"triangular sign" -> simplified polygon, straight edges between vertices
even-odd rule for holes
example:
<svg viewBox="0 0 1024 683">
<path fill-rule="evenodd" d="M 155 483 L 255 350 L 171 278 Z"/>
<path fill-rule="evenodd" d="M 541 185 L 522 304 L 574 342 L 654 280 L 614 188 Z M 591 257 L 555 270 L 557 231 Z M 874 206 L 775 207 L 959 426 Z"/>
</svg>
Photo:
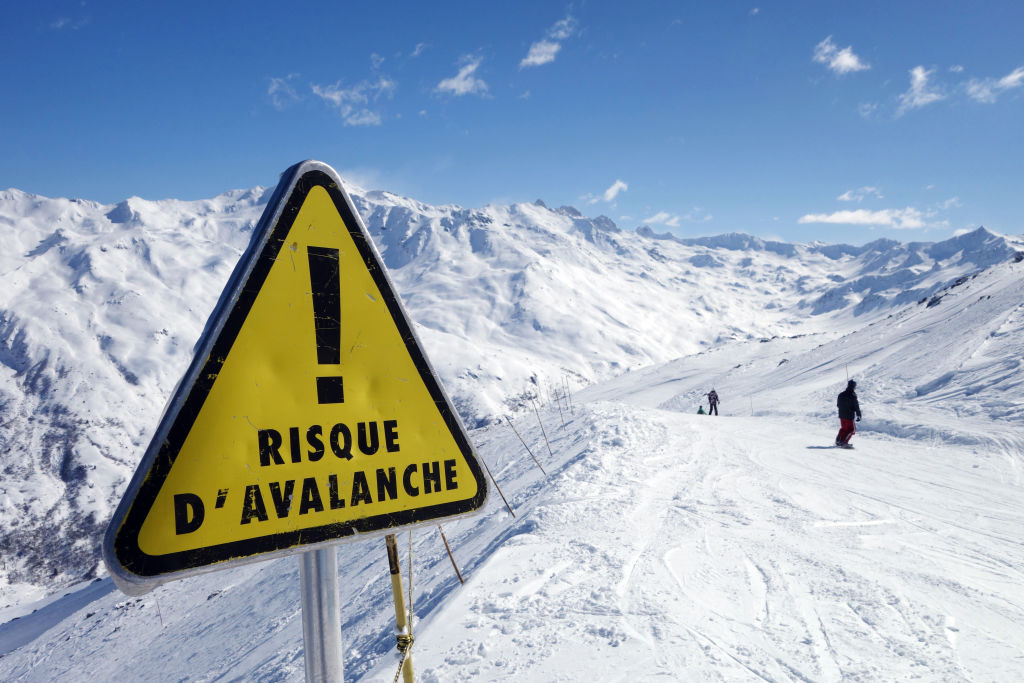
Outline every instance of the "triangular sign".
<svg viewBox="0 0 1024 683">
<path fill-rule="evenodd" d="M 120 589 L 135 594 L 182 576 L 308 550 L 315 546 L 472 512 L 484 506 L 487 484 L 464 429 L 426 357 L 377 252 L 333 168 L 309 160 L 286 171 L 199 342 L 195 358 L 172 399 L 144 457 L 107 530 L 103 554 Z"/>
</svg>

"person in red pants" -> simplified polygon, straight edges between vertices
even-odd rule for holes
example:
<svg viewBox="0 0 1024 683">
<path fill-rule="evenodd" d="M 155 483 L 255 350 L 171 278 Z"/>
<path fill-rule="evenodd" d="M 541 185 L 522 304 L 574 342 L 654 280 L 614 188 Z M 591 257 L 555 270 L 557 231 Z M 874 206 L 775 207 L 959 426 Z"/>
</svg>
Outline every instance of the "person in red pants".
<svg viewBox="0 0 1024 683">
<path fill-rule="evenodd" d="M 855 389 L 857 383 L 853 380 L 849 380 L 846 390 L 840 393 L 837 400 L 838 415 L 840 420 L 841 426 L 836 438 L 835 445 L 842 448 L 853 448 L 849 441 L 856 432 L 855 421 L 859 422 L 861 418 L 861 411 Z"/>
</svg>

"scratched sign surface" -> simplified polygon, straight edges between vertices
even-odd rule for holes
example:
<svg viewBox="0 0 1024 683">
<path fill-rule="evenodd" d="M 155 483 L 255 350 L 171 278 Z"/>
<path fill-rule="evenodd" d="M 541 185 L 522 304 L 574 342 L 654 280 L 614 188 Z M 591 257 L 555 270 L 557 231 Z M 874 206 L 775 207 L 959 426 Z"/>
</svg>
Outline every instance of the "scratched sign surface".
<svg viewBox="0 0 1024 683">
<path fill-rule="evenodd" d="M 121 589 L 133 593 L 202 568 L 227 566 L 306 550 L 308 546 L 469 513 L 483 507 L 487 485 L 465 432 L 427 360 L 381 262 L 334 170 L 317 162 L 304 162 L 287 171 L 201 340 L 196 357 L 177 392 L 107 532 L 105 559 Z"/>
</svg>

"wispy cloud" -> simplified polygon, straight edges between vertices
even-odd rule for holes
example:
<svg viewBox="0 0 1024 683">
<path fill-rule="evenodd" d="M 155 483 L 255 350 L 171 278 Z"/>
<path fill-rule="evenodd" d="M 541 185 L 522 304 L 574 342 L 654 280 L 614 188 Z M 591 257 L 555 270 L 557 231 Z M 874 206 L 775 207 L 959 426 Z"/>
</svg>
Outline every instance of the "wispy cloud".
<svg viewBox="0 0 1024 683">
<path fill-rule="evenodd" d="M 755 16 L 759 14 L 761 9 L 757 7 L 753 7 L 749 12 L 750 16 Z"/>
<path fill-rule="evenodd" d="M 543 65 L 554 61 L 558 52 L 561 48 L 561 44 L 557 42 L 546 40 L 541 40 L 532 44 L 527 56 L 520 61 L 520 69 L 528 67 L 533 67 Z"/>
<path fill-rule="evenodd" d="M 424 42 L 419 42 L 415 47 L 413 51 L 410 55 L 411 57 L 416 58 L 420 57 L 429 46 L 429 44 Z"/>
<path fill-rule="evenodd" d="M 672 214 L 662 211 L 646 219 L 642 220 L 642 223 L 650 225 L 663 225 L 669 227 L 679 227 L 681 218 L 678 215 Z"/>
<path fill-rule="evenodd" d="M 909 90 L 899 96 L 899 106 L 896 113 L 897 118 L 901 116 L 909 110 L 923 107 L 929 104 L 945 99 L 946 95 L 938 89 L 929 87 L 929 79 L 935 70 L 927 70 L 922 66 L 918 66 L 910 71 L 911 80 Z"/>
<path fill-rule="evenodd" d="M 896 229 L 917 229 L 926 227 L 925 217 L 920 210 L 910 207 L 902 209 L 886 209 L 874 211 L 864 209 L 836 211 L 830 214 L 807 214 L 798 219 L 799 224 L 812 224 L 816 223 L 827 224 L 857 225 L 890 227 Z"/>
<path fill-rule="evenodd" d="M 833 43 L 832 36 L 829 36 L 815 47 L 813 61 L 824 64 L 831 70 L 838 75 L 870 69 L 870 65 L 866 64 L 853 51 L 851 46 L 840 49 Z"/>
<path fill-rule="evenodd" d="M 592 205 L 602 201 L 612 203 L 621 192 L 628 190 L 628 183 L 618 179 L 599 196 L 594 196 L 588 193 L 581 198 Z"/>
<path fill-rule="evenodd" d="M 340 82 L 328 86 L 312 85 L 313 93 L 338 110 L 345 124 L 349 126 L 373 126 L 380 125 L 382 121 L 381 115 L 370 107 L 383 98 L 391 98 L 397 87 L 397 83 L 383 76 L 375 81 L 364 81 L 348 88 L 343 88 Z"/>
<path fill-rule="evenodd" d="M 713 216 L 701 207 L 694 207 L 693 209 L 682 216 L 681 219 L 688 222 L 705 222 L 713 220 Z"/>
<path fill-rule="evenodd" d="M 436 91 L 449 93 L 459 96 L 471 94 L 486 95 L 488 91 L 487 84 L 481 79 L 476 77 L 475 73 L 482 63 L 482 57 L 466 55 L 460 60 L 462 66 L 456 76 L 442 80 L 436 87 Z"/>
<path fill-rule="evenodd" d="M 606 189 L 603 195 L 603 200 L 607 202 L 612 202 L 620 192 L 628 190 L 628 184 L 621 180 L 617 179 L 610 187 Z"/>
<path fill-rule="evenodd" d="M 872 117 L 880 106 L 876 103 L 865 102 L 858 105 L 858 112 L 862 118 L 868 119 Z"/>
<path fill-rule="evenodd" d="M 300 76 L 297 74 L 290 74 L 282 78 L 270 77 L 270 83 L 268 87 L 267 94 L 270 98 L 272 105 L 279 110 L 283 110 L 291 104 L 301 99 L 291 83 Z"/>
<path fill-rule="evenodd" d="M 49 28 L 54 31 L 71 30 L 77 31 L 90 23 L 90 19 L 86 17 L 75 19 L 67 17 L 60 17 L 49 24 Z"/>
<path fill-rule="evenodd" d="M 878 188 L 871 186 L 866 186 L 853 190 L 848 190 L 836 198 L 841 201 L 854 201 L 859 202 L 863 201 L 866 197 L 883 198 L 883 196 Z"/>
<path fill-rule="evenodd" d="M 994 103 L 1003 92 L 1020 87 L 1024 84 L 1024 65 L 999 79 L 992 78 L 978 79 L 972 79 L 968 82 L 966 87 L 968 95 L 976 101 L 984 103 Z"/>
<path fill-rule="evenodd" d="M 563 42 L 574 35 L 576 31 L 576 23 L 574 17 L 569 16 L 555 23 L 546 33 L 544 38 L 532 44 L 526 57 L 521 60 L 518 68 L 536 67 L 553 62 L 561 48 Z"/>
</svg>

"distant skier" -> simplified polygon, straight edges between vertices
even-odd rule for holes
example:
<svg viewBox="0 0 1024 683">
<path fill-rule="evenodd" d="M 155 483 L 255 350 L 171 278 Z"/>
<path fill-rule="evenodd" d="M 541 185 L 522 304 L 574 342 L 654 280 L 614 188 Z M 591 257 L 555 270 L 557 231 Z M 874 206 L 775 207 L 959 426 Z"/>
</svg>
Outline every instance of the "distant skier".
<svg viewBox="0 0 1024 683">
<path fill-rule="evenodd" d="M 838 415 L 841 423 L 841 427 L 836 437 L 835 446 L 843 448 L 853 448 L 849 441 L 856 432 L 855 419 L 858 423 L 861 419 L 861 412 L 858 399 L 855 390 L 856 384 L 855 380 L 849 380 L 846 389 L 838 395 L 837 401 Z"/>
<path fill-rule="evenodd" d="M 709 402 L 709 408 L 708 413 L 709 415 L 713 414 L 717 416 L 718 412 L 719 397 L 715 389 L 712 389 L 707 395 Z"/>
</svg>

